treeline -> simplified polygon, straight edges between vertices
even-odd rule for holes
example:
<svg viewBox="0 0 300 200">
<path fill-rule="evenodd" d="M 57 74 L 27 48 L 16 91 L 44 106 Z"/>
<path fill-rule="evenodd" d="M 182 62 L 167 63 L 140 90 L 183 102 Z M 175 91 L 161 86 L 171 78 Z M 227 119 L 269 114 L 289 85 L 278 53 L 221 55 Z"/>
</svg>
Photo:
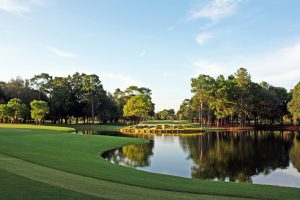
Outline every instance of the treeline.
<svg viewBox="0 0 300 200">
<path fill-rule="evenodd" d="M 226 78 L 222 75 L 218 76 L 216 79 L 210 76 L 202 74 L 197 77 L 191 79 L 191 90 L 193 93 L 192 99 L 185 99 L 180 106 L 180 108 L 177 113 L 177 118 L 189 120 L 200 123 L 200 125 L 211 126 L 237 126 L 256 125 L 282 123 L 285 121 L 298 121 L 300 118 L 300 101 L 299 97 L 300 91 L 300 84 L 297 85 L 295 89 L 289 92 L 284 88 L 272 86 L 266 82 L 256 83 L 251 80 L 251 77 L 245 68 L 241 68 L 233 75 L 231 75 Z"/>
<path fill-rule="evenodd" d="M 175 114 L 175 110 L 173 109 L 163 109 L 163 110 L 156 113 L 155 115 L 155 119 L 160 120 L 173 120 L 177 119 L 177 116 Z"/>
<path fill-rule="evenodd" d="M 104 89 L 100 79 L 97 75 L 93 74 L 76 73 L 65 77 L 52 77 L 51 75 L 44 73 L 37 75 L 30 79 L 26 80 L 19 78 L 13 79 L 7 82 L 0 82 L 0 122 L 18 122 L 22 123 L 46 120 L 52 123 L 82 123 L 86 124 L 103 123 L 138 123 L 142 120 L 148 119 L 169 120 L 189 120 L 193 122 L 197 122 L 202 126 L 237 126 L 273 124 L 281 124 L 285 122 L 300 122 L 300 82 L 289 93 L 285 88 L 272 86 L 266 82 L 256 83 L 251 80 L 251 77 L 245 68 L 240 68 L 234 75 L 230 75 L 226 79 L 222 74 L 216 78 L 202 74 L 197 77 L 191 79 L 191 89 L 193 96 L 189 99 L 184 100 L 176 114 L 174 109 L 165 109 L 156 113 L 154 111 L 154 104 L 151 98 L 151 90 L 145 87 L 131 86 L 124 90 L 117 89 L 112 93 L 108 92 Z"/>
<path fill-rule="evenodd" d="M 102 123 L 114 123 L 135 122 L 150 116 L 154 116 L 154 105 L 151 99 L 151 90 L 143 87 L 131 86 L 123 91 L 118 89 L 112 94 L 108 92 L 104 89 L 100 79 L 97 75 L 93 74 L 76 73 L 65 77 L 53 77 L 45 72 L 27 80 L 18 77 L 7 82 L 0 82 L 0 103 L 3 107 L 9 103 L 14 98 L 23 108 L 16 119 L 11 118 L 0 113 L 1 121 L 8 118 L 12 122 L 22 122 L 20 123 L 32 122 L 32 115 L 30 112 L 30 103 L 36 100 L 46 102 L 49 109 L 45 118 L 53 123 L 83 123 L 87 124 Z M 143 109 L 138 109 L 141 104 Z M 126 104 L 126 109 L 124 108 Z"/>
<path fill-rule="evenodd" d="M 23 120 L 23 118 L 29 110 L 27 106 L 21 100 L 17 98 L 13 98 L 6 104 L 0 104 L 0 123 L 6 123 L 10 122 L 13 123 L 17 123 Z M 30 104 L 31 110 L 30 108 L 31 118 L 36 121 L 36 123 L 40 124 L 43 122 L 42 121 L 49 112 L 49 110 L 48 103 L 44 101 L 40 100 L 32 100 Z"/>
</svg>

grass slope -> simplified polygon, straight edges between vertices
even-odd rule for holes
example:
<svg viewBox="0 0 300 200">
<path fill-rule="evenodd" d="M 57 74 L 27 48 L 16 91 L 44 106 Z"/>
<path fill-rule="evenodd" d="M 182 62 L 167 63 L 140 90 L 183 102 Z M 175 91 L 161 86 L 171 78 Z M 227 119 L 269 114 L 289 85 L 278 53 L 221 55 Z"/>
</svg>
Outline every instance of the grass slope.
<svg viewBox="0 0 300 200">
<path fill-rule="evenodd" d="M 97 200 L 101 199 L 101 198 L 84 194 L 77 192 L 64 189 L 60 187 L 57 187 L 37 181 L 20 176 L 0 169 L 0 200 L 22 200 L 20 199 L 27 200 L 52 200 L 56 199 L 73 200 Z"/>
<path fill-rule="evenodd" d="M 30 124 L 0 124 L 0 128 L 15 129 L 23 129 L 40 130 L 58 131 L 63 132 L 72 132 L 76 131 L 76 129 L 72 127 L 53 126 L 51 126 L 36 125 Z"/>
<path fill-rule="evenodd" d="M 13 129 L 5 127 L 0 129 L 0 153 L 32 162 L 41 165 L 79 175 L 112 182 L 141 187 L 178 192 L 185 192 L 197 194 L 213 195 L 214 197 L 242 197 L 262 199 L 300 199 L 300 189 L 241 183 L 233 183 L 217 182 L 183 178 L 144 172 L 129 168 L 112 164 L 99 157 L 100 153 L 106 150 L 128 144 L 146 142 L 144 139 L 117 137 L 103 136 L 81 135 L 59 132 L 51 130 L 37 130 L 29 128 Z"/>
<path fill-rule="evenodd" d="M 78 192 L 80 194 L 87 194 L 96 197 L 104 198 L 109 199 L 130 199 L 143 200 L 147 197 L 153 199 L 212 199 L 210 198 L 218 199 L 230 199 L 225 197 L 203 195 L 173 192 L 167 191 L 150 189 L 133 186 L 95 179 L 70 173 L 65 172 L 36 164 L 22 160 L 0 154 L 0 168 L 24 177 L 37 181 L 51 185 L 61 188 Z M 65 193 L 64 191 L 61 193 Z M 68 192 L 65 194 L 69 194 Z"/>
<path fill-rule="evenodd" d="M 122 125 L 87 125 L 81 124 L 77 125 L 73 124 L 71 125 L 63 125 L 64 127 L 68 127 L 73 128 L 79 131 L 118 131 L 122 128 L 126 126 Z"/>
</svg>

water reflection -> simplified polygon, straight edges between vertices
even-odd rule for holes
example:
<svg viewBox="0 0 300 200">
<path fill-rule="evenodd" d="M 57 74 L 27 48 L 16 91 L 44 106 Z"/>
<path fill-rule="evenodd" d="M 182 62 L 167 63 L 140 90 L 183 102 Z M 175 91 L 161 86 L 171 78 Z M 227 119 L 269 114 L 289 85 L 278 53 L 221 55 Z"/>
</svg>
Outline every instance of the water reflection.
<svg viewBox="0 0 300 200">
<path fill-rule="evenodd" d="M 271 134 L 267 132 L 259 133 L 256 132 L 252 134 L 250 132 L 242 134 L 238 133 L 234 134 L 230 133 L 217 133 L 209 134 L 204 137 L 199 137 L 197 141 L 186 138 L 181 138 L 182 143 L 188 143 L 186 151 L 194 162 L 191 172 L 193 178 L 212 179 L 247 182 L 251 182 L 251 176 L 261 173 L 266 175 L 276 168 L 286 168 L 289 164 L 289 150 L 294 142 L 291 139 L 292 134 Z M 199 144 L 191 144 L 197 142 Z"/>
<path fill-rule="evenodd" d="M 112 162 L 118 164 L 125 165 L 133 167 L 143 167 L 148 166 L 151 164 L 150 160 L 150 156 L 153 155 L 153 151 L 154 143 L 153 141 L 149 141 L 151 142 L 147 144 L 140 144 L 125 146 L 116 150 L 107 152 L 101 156 L 105 157 Z"/>
<path fill-rule="evenodd" d="M 262 131 L 258 132 L 252 131 L 244 131 L 242 132 L 217 132 L 195 136 L 155 136 L 150 144 L 136 145 L 132 145 L 111 151 L 103 156 L 107 159 L 115 163 L 135 167 L 147 171 L 155 172 L 187 177 L 214 180 L 218 180 L 238 182 L 247 182 L 282 185 L 300 187 L 300 134 L 291 132 L 278 132 Z M 288 174 L 289 178 L 277 180 L 279 175 Z M 276 183 L 272 182 L 277 176 Z"/>
<path fill-rule="evenodd" d="M 78 131 L 77 134 L 81 134 L 92 135 L 102 135 L 117 136 L 123 136 L 121 137 L 127 136 L 123 134 L 118 131 L 97 131 L 89 130 L 85 130 L 83 131 Z"/>
<path fill-rule="evenodd" d="M 300 141 L 299 143 L 300 139 L 300 134 L 299 135 L 298 133 L 294 139 L 293 145 L 289 152 L 289 154 L 291 161 L 296 169 L 300 174 Z"/>
</svg>

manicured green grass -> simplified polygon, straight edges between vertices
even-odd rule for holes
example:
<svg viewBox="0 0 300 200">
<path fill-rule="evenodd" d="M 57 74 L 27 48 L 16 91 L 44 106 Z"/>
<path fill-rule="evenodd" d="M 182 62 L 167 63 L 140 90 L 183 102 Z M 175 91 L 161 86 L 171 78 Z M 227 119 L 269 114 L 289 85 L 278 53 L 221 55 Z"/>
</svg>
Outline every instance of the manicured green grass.
<svg viewBox="0 0 300 200">
<path fill-rule="evenodd" d="M 88 195 L 73 191 L 64 189 L 60 187 L 57 187 L 37 181 L 20 176 L 0 169 L 0 200 L 18 200 L 25 199 L 32 200 L 52 200 L 56 199 L 71 200 L 96 200 L 101 199 L 94 196 Z"/>
<path fill-rule="evenodd" d="M 18 175 L 23 176 L 31 180 L 38 181 L 44 184 L 54 185 L 57 188 L 61 188 L 76 192 L 80 194 L 79 197 L 87 198 L 81 194 L 86 194 L 95 197 L 111 199 L 127 199 L 144 200 L 145 198 L 154 199 L 179 199 L 183 200 L 194 199 L 212 199 L 210 198 L 219 199 L 229 199 L 229 197 L 224 197 L 209 195 L 203 195 L 168 191 L 151 189 L 112 182 L 91 178 L 57 170 L 22 160 L 0 154 L 0 163 L 2 168 L 8 171 L 8 173 L 12 172 Z M 68 191 L 62 191 L 62 198 L 65 194 L 66 196 L 70 195 Z M 18 184 L 24 188 L 29 187 L 23 184 Z M 8 187 L 9 192 L 15 187 L 10 187 Z M 40 186 L 38 186 L 36 190 L 39 190 Z M 30 185 L 29 189 L 33 189 Z M 49 199 L 48 194 L 46 199 Z"/>
<path fill-rule="evenodd" d="M 141 123 L 143 124 L 189 124 L 191 123 L 187 120 L 149 120 L 147 121 Z"/>
<path fill-rule="evenodd" d="M 76 129 L 71 127 L 53 126 L 38 125 L 28 124 L 0 124 L 0 128 L 2 128 L 23 129 L 41 130 L 62 131 L 60 132 L 72 132 L 76 131 Z"/>
<path fill-rule="evenodd" d="M 77 125 L 71 124 L 73 125 L 63 125 L 64 127 L 68 127 L 73 128 L 79 131 L 118 131 L 122 128 L 126 126 L 122 125 L 87 125 L 81 124 Z"/>
<path fill-rule="evenodd" d="M 242 183 L 230 183 L 209 181 L 176 177 L 145 172 L 127 167 L 112 164 L 106 161 L 99 156 L 103 151 L 124 145 L 135 143 L 147 142 L 146 140 L 135 138 L 131 138 L 104 136 L 82 135 L 66 133 L 50 130 L 42 130 L 30 128 L 13 129 L 6 127 L 0 129 L 0 153 L 35 163 L 40 165 L 85 177 L 89 177 L 109 182 L 113 184 L 118 184 L 129 186 L 139 186 L 139 191 L 145 190 L 145 195 L 150 188 L 165 191 L 182 192 L 186 195 L 195 194 L 202 194 L 196 198 L 205 199 L 209 194 L 212 199 L 224 197 L 234 197 L 241 198 L 243 197 L 261 199 L 299 199 L 300 195 L 300 189 Z M 156 197 L 146 196 L 150 199 L 154 199 Z M 117 185 L 114 192 L 118 193 Z"/>
</svg>

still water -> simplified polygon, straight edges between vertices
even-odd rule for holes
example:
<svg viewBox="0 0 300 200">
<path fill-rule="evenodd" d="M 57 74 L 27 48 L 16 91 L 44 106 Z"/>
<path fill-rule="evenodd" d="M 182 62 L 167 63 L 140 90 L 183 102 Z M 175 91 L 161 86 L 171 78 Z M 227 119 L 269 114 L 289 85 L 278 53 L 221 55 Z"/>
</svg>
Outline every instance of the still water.
<svg viewBox="0 0 300 200">
<path fill-rule="evenodd" d="M 266 184 L 296 187 L 300 188 L 300 133 L 296 132 L 246 131 L 240 132 L 216 132 L 194 136 L 158 136 L 148 137 L 152 141 L 147 144 L 130 145 L 104 153 L 102 156 L 106 159 L 114 163 L 132 167 L 146 171 L 198 179 L 217 180 L 236 182 L 247 182 L 259 184 Z"/>
</svg>

